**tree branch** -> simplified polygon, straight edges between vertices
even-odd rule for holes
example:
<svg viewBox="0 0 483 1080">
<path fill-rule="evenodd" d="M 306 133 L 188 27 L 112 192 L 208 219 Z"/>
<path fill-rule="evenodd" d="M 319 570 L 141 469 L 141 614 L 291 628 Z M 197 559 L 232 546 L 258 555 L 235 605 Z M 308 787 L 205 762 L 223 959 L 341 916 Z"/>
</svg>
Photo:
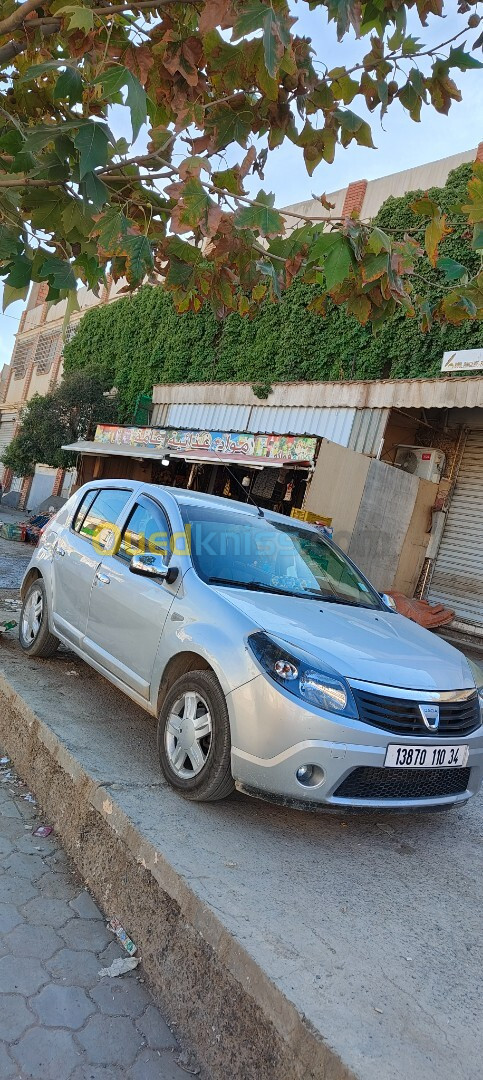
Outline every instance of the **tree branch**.
<svg viewBox="0 0 483 1080">
<path fill-rule="evenodd" d="M 26 0 L 14 10 L 10 16 L 0 21 L 0 35 L 4 35 L 12 33 L 21 27 L 27 15 L 31 12 L 42 6 L 46 0 Z"/>
<path fill-rule="evenodd" d="M 4 66 L 17 56 L 28 49 L 30 44 L 28 37 L 26 36 L 17 41 L 11 41 L 0 47 L 0 66 Z M 36 20 L 31 23 L 32 28 L 40 28 L 43 38 L 48 38 L 59 32 L 61 28 L 61 19 L 49 19 L 44 20 Z"/>
</svg>

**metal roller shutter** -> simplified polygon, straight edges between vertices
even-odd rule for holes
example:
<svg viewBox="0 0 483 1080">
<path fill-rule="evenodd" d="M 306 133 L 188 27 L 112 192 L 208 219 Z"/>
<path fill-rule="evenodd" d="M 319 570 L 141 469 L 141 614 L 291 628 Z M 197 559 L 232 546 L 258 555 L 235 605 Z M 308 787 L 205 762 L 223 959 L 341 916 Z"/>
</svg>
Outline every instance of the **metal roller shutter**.
<svg viewBox="0 0 483 1080">
<path fill-rule="evenodd" d="M 454 609 L 458 618 L 483 627 L 483 430 L 469 433 L 437 558 L 429 592 L 428 600 L 441 602 Z"/>
</svg>

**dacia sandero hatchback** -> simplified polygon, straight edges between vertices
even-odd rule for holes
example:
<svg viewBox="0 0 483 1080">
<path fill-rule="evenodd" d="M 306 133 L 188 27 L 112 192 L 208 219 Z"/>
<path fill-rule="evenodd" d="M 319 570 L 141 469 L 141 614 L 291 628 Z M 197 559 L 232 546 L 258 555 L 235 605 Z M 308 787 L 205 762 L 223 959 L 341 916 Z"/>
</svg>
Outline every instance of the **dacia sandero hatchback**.
<svg viewBox="0 0 483 1080">
<path fill-rule="evenodd" d="M 90 482 L 73 495 L 46 527 L 23 580 L 20 643 L 29 656 L 51 656 L 61 641 L 157 719 L 160 766 L 170 785 L 190 800 L 219 800 L 235 787 L 247 793 L 306 807 L 445 808 L 466 802 L 480 787 L 483 767 L 482 691 L 465 657 L 450 645 L 392 610 L 347 556 L 318 529 L 249 505 L 191 492 L 128 481 Z"/>
</svg>

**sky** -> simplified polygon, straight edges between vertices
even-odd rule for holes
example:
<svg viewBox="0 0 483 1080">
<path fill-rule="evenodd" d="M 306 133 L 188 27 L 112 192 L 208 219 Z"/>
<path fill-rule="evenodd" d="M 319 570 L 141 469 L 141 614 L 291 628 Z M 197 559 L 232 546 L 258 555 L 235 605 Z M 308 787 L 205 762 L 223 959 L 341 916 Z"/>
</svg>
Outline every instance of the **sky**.
<svg viewBox="0 0 483 1080">
<path fill-rule="evenodd" d="M 483 113 L 483 70 L 455 72 L 454 77 L 463 94 L 463 103 L 453 103 L 448 116 L 439 115 L 431 107 L 423 108 L 420 123 L 414 123 L 397 101 L 389 110 L 381 124 L 377 111 L 371 115 L 366 114 L 361 97 L 356 97 L 349 108 L 371 121 L 375 150 L 351 144 L 347 149 L 337 148 L 335 161 L 331 166 L 321 162 L 311 178 L 306 173 L 301 150 L 287 141 L 270 155 L 265 170 L 264 189 L 275 193 L 275 204 L 279 207 L 311 198 L 312 194 L 330 193 L 346 186 L 349 182 L 363 178 L 369 180 L 474 148 L 483 138 L 483 124 L 479 127 Z M 369 39 L 355 40 L 353 36 L 338 44 L 333 26 L 328 26 L 321 8 L 310 13 L 306 4 L 293 3 L 293 14 L 299 18 L 296 32 L 312 37 L 316 56 L 325 62 L 329 68 L 340 65 L 349 66 L 359 60 L 369 48 Z M 465 25 L 456 13 L 454 0 L 447 0 L 447 9 L 451 12 L 444 20 L 430 17 L 428 28 L 421 28 L 417 20 L 412 20 L 411 29 L 415 36 L 420 37 L 426 47 L 447 40 Z M 10 359 L 23 305 L 18 303 L 10 306 L 0 318 L 0 367 Z M 116 135 L 129 134 L 127 110 L 116 108 L 111 124 Z M 255 194 L 259 186 L 258 177 L 249 182 L 250 194 Z M 468 31 L 467 48 L 482 29 Z M 477 55 L 483 61 L 483 51 Z"/>
</svg>

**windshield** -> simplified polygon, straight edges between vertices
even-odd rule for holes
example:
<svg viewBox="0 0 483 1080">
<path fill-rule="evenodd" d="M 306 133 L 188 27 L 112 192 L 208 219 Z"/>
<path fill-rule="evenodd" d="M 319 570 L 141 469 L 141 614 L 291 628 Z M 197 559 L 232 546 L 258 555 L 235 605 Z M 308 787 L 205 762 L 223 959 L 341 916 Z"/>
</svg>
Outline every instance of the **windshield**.
<svg viewBox="0 0 483 1080">
<path fill-rule="evenodd" d="M 183 506 L 182 510 L 195 571 L 208 583 L 296 596 L 363 607 L 382 608 L 382 603 L 378 595 L 346 558 L 333 544 L 313 530 L 300 526 L 259 517 L 233 513 L 227 514 L 217 509 Z"/>
</svg>

